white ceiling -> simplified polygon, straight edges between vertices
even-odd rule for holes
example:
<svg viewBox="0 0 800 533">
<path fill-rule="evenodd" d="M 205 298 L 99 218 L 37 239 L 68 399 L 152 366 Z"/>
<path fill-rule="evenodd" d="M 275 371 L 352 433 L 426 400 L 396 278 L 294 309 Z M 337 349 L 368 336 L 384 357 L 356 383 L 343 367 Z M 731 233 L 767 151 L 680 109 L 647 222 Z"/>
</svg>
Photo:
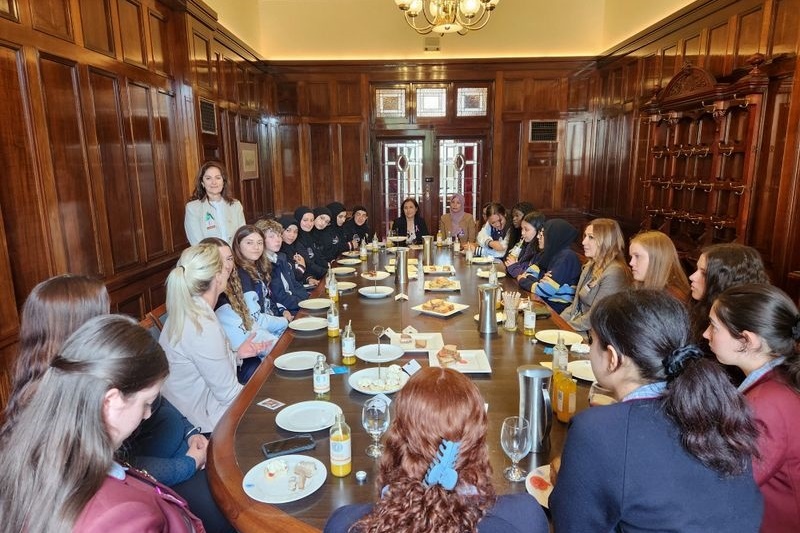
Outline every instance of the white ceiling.
<svg viewBox="0 0 800 533">
<path fill-rule="evenodd" d="M 267 60 L 433 59 L 527 57 L 590 56 L 599 54 L 689 4 L 693 0 L 662 0 L 658 2 L 643 0 L 501 0 L 486 28 L 465 36 L 446 35 L 440 40 L 441 51 L 432 53 L 423 51 L 423 37 L 407 26 L 394 0 L 204 0 L 218 14 L 220 23 Z"/>
</svg>

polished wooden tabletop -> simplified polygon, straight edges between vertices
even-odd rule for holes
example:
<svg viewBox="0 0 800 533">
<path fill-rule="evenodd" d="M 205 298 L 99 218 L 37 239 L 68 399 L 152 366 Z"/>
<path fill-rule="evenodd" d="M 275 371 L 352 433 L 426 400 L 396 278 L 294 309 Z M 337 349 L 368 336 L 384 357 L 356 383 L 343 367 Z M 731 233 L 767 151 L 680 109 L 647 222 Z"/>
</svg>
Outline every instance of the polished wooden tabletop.
<svg viewBox="0 0 800 533">
<path fill-rule="evenodd" d="M 288 372 L 274 367 L 272 355 L 264 362 L 217 426 L 212 436 L 207 468 L 213 494 L 228 518 L 240 532 L 318 531 L 336 508 L 346 504 L 372 502 L 376 496 L 375 482 L 378 462 L 364 454 L 370 439 L 361 425 L 361 406 L 370 397 L 350 388 L 348 381 L 349 374 L 331 375 L 331 391 L 327 399 L 341 407 L 352 430 L 352 473 L 344 478 L 328 476 L 323 486 L 313 494 L 293 503 L 270 505 L 256 501 L 247 496 L 242 487 L 243 476 L 252 467 L 264 460 L 260 444 L 293 435 L 275 425 L 277 412 L 256 405 L 264 398 L 273 398 L 288 405 L 317 398 L 312 389 L 312 371 Z M 499 494 L 525 491 L 524 483 L 511 483 L 504 479 L 502 471 L 511 462 L 501 449 L 499 436 L 503 419 L 518 414 L 519 394 L 517 366 L 551 360 L 543 351 L 546 346 L 523 335 L 521 327 L 515 332 L 507 332 L 500 323 L 496 334 L 480 334 L 475 316 L 478 312 L 478 285 L 487 281 L 476 274 L 489 266 L 467 264 L 462 256 L 444 247 L 435 249 L 432 260 L 438 265 L 453 264 L 461 291 L 436 293 L 423 290 L 423 282 L 436 276 L 423 275 L 420 266 L 418 277 L 401 286 L 396 284 L 394 275 L 376 283 L 394 288 L 391 296 L 378 299 L 364 298 L 355 289 L 342 293 L 339 304 L 341 326 L 352 320 L 357 346 L 376 343 L 373 326 L 389 327 L 398 332 L 410 324 L 421 333 L 441 332 L 445 343 L 457 345 L 459 349 L 484 349 L 493 372 L 485 374 L 470 374 L 488 404 L 488 440 L 495 487 Z M 325 353 L 330 364 L 341 365 L 340 338 L 328 339 L 325 329 L 313 332 L 296 332 L 290 329 L 281 338 L 273 352 L 274 356 L 300 350 L 311 350 Z M 467 309 L 445 319 L 423 314 L 411 308 L 435 297 L 445 297 L 450 301 L 470 305 Z M 528 455 L 521 464 L 529 469 L 547 462 L 563 448 L 567 425 L 554 419 L 549 452 Z M 356 283 L 358 287 L 373 285 L 359 274 L 368 270 L 383 269 L 395 255 L 384 251 L 370 254 L 367 261 L 355 266 L 356 272 L 337 279 Z M 316 448 L 303 454 L 314 456 L 329 468 L 328 429 L 314 433 Z M 537 320 L 537 329 L 570 329 L 556 314 Z M 400 365 L 413 358 L 423 366 L 429 363 L 427 353 L 413 352 L 398 359 Z M 578 409 L 587 407 L 588 384 L 579 382 Z M 376 365 L 359 361 L 350 368 L 350 373 Z M 367 482 L 358 484 L 354 475 L 357 470 L 367 471 Z M 517 290 L 513 279 L 501 278 L 505 290 Z M 408 301 L 393 299 L 400 292 L 408 294 Z M 411 251 L 409 257 L 422 259 L 422 252 Z M 312 314 L 325 317 L 324 310 Z"/>
</svg>

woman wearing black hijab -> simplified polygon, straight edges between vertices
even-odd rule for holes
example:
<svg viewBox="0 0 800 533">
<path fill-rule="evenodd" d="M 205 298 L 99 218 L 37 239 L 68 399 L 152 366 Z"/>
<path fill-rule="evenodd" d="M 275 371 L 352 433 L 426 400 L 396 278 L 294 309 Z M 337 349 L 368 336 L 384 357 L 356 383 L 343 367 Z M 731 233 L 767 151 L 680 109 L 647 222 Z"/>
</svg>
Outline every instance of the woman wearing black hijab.
<svg viewBox="0 0 800 533">
<path fill-rule="evenodd" d="M 357 205 L 353 207 L 352 214 L 352 218 L 346 221 L 344 225 L 344 229 L 346 240 L 350 241 L 363 240 L 370 241 L 373 234 L 369 225 L 367 222 L 368 218 L 367 208 L 362 205 Z"/>
<path fill-rule="evenodd" d="M 295 242 L 296 251 L 302 256 L 305 261 L 306 274 L 318 280 L 324 278 L 327 272 L 327 262 L 322 256 L 318 248 L 312 235 L 312 231 L 315 227 L 314 223 L 315 217 L 313 212 L 308 206 L 300 206 L 295 210 L 294 215 L 299 224 L 299 228 L 298 236 Z"/>
</svg>

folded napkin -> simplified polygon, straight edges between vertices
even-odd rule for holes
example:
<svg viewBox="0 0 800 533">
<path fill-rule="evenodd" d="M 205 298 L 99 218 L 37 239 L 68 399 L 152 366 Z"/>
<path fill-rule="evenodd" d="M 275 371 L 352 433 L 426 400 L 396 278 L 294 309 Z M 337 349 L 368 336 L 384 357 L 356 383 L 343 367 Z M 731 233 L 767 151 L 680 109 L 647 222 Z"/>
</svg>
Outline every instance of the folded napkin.
<svg viewBox="0 0 800 533">
<path fill-rule="evenodd" d="M 570 350 L 575 353 L 578 354 L 588 354 L 590 351 L 590 347 L 588 344 L 580 343 L 576 343 L 572 345 L 571 344 Z"/>
</svg>

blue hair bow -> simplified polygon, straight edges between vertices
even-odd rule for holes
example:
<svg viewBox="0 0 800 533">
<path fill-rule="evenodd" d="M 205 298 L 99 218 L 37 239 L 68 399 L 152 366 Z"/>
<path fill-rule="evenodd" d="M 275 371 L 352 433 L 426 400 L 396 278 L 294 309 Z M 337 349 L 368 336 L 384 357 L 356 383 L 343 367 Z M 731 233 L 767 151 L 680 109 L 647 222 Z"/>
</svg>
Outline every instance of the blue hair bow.
<svg viewBox="0 0 800 533">
<path fill-rule="evenodd" d="M 425 477 L 425 482 L 427 486 L 432 486 L 438 484 L 448 490 L 453 490 L 457 484 L 458 478 L 458 473 L 454 468 L 458 455 L 460 444 L 459 442 L 453 442 L 443 439 L 436 456 L 428 470 Z"/>
</svg>

